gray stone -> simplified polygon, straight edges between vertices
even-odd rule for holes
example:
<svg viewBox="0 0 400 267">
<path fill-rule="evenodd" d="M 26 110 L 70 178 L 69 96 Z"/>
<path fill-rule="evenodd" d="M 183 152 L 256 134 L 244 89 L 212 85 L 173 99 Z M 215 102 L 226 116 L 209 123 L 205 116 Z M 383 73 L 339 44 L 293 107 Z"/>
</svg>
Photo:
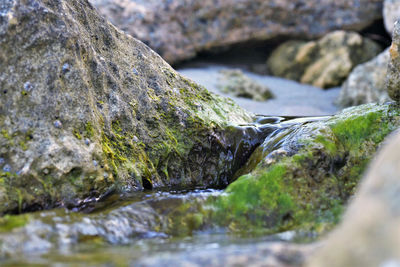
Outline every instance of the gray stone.
<svg viewBox="0 0 400 267">
<path fill-rule="evenodd" d="M 56 205 L 77 205 L 81 199 L 91 196 L 98 196 L 111 190 L 137 190 L 144 187 L 213 185 L 226 184 L 232 167 L 237 163 L 231 162 L 233 147 L 222 134 L 228 124 L 237 124 L 251 121 L 251 116 L 230 101 L 211 94 L 205 89 L 181 76 L 143 43 L 120 31 L 103 19 L 87 0 L 62 1 L 58 0 L 24 1 L 11 0 L 1 4 L 0 21 L 0 86 L 2 93 L 0 100 L 0 157 L 8 164 L 0 170 L 0 213 L 50 208 Z M 172 88 L 178 88 L 178 96 Z"/>
<path fill-rule="evenodd" d="M 337 29 L 344 29 L 358 31 L 363 29 L 382 17 L 382 0 L 241 0 L 237 1 L 229 0 L 171 0 L 167 1 L 151 0 L 91 0 L 103 15 L 108 18 L 116 25 L 133 36 L 143 41 L 158 52 L 170 63 L 174 63 L 194 57 L 199 51 L 206 51 L 248 41 L 264 41 L 273 39 L 277 37 L 304 38 L 317 38 Z"/>
<path fill-rule="evenodd" d="M 400 20 L 400 1 L 398 0 L 384 0 L 383 9 L 383 16 L 385 27 L 388 33 L 392 34 L 394 28 L 394 24 L 399 18 Z"/>
<path fill-rule="evenodd" d="M 365 63 L 358 66 L 352 71 L 347 79 L 342 86 L 340 94 L 337 102 L 340 106 L 345 107 L 375 102 L 382 103 L 389 100 L 389 97 L 386 88 L 386 78 L 387 70 L 390 58 L 389 49 L 386 50 L 373 59 Z"/>
<path fill-rule="evenodd" d="M 235 69 L 231 70 L 221 70 L 218 81 L 217 88 L 223 92 L 230 94 L 234 96 L 252 99 L 258 101 L 264 101 L 274 97 L 273 95 L 268 87 L 259 83 L 243 73 L 240 69 Z"/>
</svg>

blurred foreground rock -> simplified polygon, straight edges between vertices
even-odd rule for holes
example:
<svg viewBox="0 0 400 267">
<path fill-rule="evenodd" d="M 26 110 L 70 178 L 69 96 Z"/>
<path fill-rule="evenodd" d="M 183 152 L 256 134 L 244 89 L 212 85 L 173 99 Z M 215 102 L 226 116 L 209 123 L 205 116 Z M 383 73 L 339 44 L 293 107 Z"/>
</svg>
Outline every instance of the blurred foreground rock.
<svg viewBox="0 0 400 267">
<path fill-rule="evenodd" d="M 400 148 L 400 133 L 398 132 L 388 140 L 385 146 L 371 165 L 369 170 L 346 213 L 340 226 L 336 230 L 332 232 L 319 251 L 316 251 L 315 255 L 307 266 L 317 267 L 322 266 L 352 266 L 356 267 L 373 266 L 378 266 L 387 267 L 400 265 L 400 169 L 400 156 L 399 152 Z"/>
<path fill-rule="evenodd" d="M 316 41 L 307 42 L 303 41 L 288 41 L 277 48 L 271 55 L 267 62 L 270 71 L 274 75 L 310 84 L 323 88 L 328 88 L 337 86 L 341 84 L 355 66 L 372 58 L 380 52 L 381 48 L 374 42 L 354 32 L 335 31 Z"/>
<path fill-rule="evenodd" d="M 192 58 L 199 52 L 232 45 L 249 41 L 267 41 L 278 37 L 293 38 L 315 38 L 337 29 L 342 29 L 358 31 L 364 29 L 382 16 L 382 0 L 267 0 L 241 0 L 237 1 L 227 0 L 172 0 L 168 1 L 150 0 L 90 0 L 94 5 L 113 23 L 133 36 L 143 41 L 158 52 L 169 62 L 173 63 Z"/>
<path fill-rule="evenodd" d="M 357 66 L 351 73 L 343 85 L 337 102 L 340 106 L 345 107 L 359 105 L 367 103 L 376 102 L 382 103 L 389 100 L 389 97 L 386 88 L 386 77 L 390 56 L 389 49 L 386 50 L 373 59 L 363 64 Z"/>
<path fill-rule="evenodd" d="M 52 207 L 56 205 L 77 206 L 86 198 L 93 200 L 115 190 L 125 191 L 168 186 L 215 186 L 226 184 L 233 166 L 234 150 L 221 133 L 229 123 L 244 123 L 251 120 L 250 115 L 230 101 L 210 94 L 207 90 L 182 77 L 176 72 L 154 52 L 141 42 L 121 32 L 100 16 L 87 0 L 62 1 L 58 0 L 24 1 L 12 0 L 0 4 L 0 213 L 28 211 Z M 251 142 L 255 145 L 253 134 Z"/>
</svg>

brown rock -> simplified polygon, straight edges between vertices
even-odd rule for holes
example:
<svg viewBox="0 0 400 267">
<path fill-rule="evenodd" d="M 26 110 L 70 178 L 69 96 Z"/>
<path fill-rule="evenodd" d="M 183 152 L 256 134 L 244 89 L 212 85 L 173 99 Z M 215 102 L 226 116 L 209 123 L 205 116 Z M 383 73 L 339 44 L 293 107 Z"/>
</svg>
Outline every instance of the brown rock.
<svg viewBox="0 0 400 267">
<path fill-rule="evenodd" d="M 316 41 L 307 42 L 301 41 L 288 41 L 277 48 L 271 55 L 267 62 L 270 72 L 274 75 L 314 85 L 318 87 L 325 88 L 334 87 L 340 85 L 346 78 L 355 66 L 372 58 L 380 52 L 381 48 L 371 40 L 360 35 L 354 32 L 335 31 Z"/>
<path fill-rule="evenodd" d="M 199 51 L 204 51 L 219 47 L 224 47 L 248 41 L 264 41 L 278 37 L 305 38 L 313 38 L 320 37 L 335 29 L 361 30 L 382 16 L 382 0 L 241 0 L 237 1 L 227 0 L 171 0 L 167 1 L 151 0 L 91 0 L 94 5 L 113 23 L 133 36 L 143 41 L 158 52 L 170 63 L 174 63 L 194 57 Z"/>
</svg>

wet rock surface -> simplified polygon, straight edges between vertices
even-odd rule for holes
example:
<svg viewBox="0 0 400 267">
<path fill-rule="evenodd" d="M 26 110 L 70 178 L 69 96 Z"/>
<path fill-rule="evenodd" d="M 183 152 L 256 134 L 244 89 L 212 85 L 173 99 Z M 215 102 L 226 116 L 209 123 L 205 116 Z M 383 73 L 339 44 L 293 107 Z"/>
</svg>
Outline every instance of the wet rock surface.
<svg viewBox="0 0 400 267">
<path fill-rule="evenodd" d="M 355 32 L 335 31 L 316 41 L 307 42 L 303 41 L 289 41 L 281 45 L 272 53 L 267 62 L 268 68 L 273 75 L 306 83 L 322 88 L 328 88 L 338 86 L 345 80 L 355 66 L 371 59 L 381 51 L 379 45 Z"/>
<path fill-rule="evenodd" d="M 232 70 L 220 70 L 220 76 L 218 80 L 217 88 L 223 92 L 229 94 L 233 95 L 237 97 L 241 97 L 255 100 L 256 101 L 264 101 L 274 97 L 273 95 L 268 87 L 260 84 L 253 80 L 248 76 L 247 76 L 239 69 Z"/>
<path fill-rule="evenodd" d="M 350 74 L 342 86 L 340 94 L 337 102 L 340 106 L 344 107 L 360 105 L 362 104 L 375 102 L 382 103 L 389 100 L 388 93 L 386 89 L 386 77 L 390 56 L 389 49 L 386 50 L 373 59 L 363 64 L 357 66 Z"/>
<path fill-rule="evenodd" d="M 306 266 L 321 266 L 328 262 L 330 266 L 398 266 L 400 262 L 400 256 L 399 249 L 400 245 L 399 226 L 400 221 L 399 212 L 399 203 L 400 183 L 399 176 L 400 170 L 399 165 L 400 157 L 398 152 L 400 148 L 400 135 L 398 131 L 390 138 L 372 163 L 355 197 L 350 204 L 344 216 L 343 221 L 337 229 L 330 234 L 325 243 L 315 254 Z"/>
<path fill-rule="evenodd" d="M 28 211 L 52 207 L 56 205 L 75 206 L 85 201 L 101 198 L 114 191 L 125 191 L 166 186 L 220 186 L 226 183 L 232 169 L 229 162 L 238 167 L 242 159 L 234 163 L 232 155 L 236 149 L 227 144 L 229 137 L 221 134 L 229 123 L 235 125 L 251 121 L 251 115 L 238 107 L 231 101 L 216 96 L 176 72 L 154 52 L 139 41 L 121 32 L 98 15 L 97 11 L 85 0 L 61 1 L 20 1 L 14 0 L 1 4 L 0 21 L 0 85 L 1 89 L 0 108 L 0 213 Z M 254 148 L 249 145 L 247 154 Z M 237 132 L 230 131 L 236 139 Z"/>
<path fill-rule="evenodd" d="M 311 0 L 267 0 L 242 0 L 238 1 L 224 0 L 209 0 L 200 2 L 195 0 L 149 1 L 133 0 L 91 0 L 103 15 L 120 28 L 148 44 L 170 63 L 174 63 L 187 59 L 193 58 L 198 52 L 248 41 L 263 41 L 279 37 L 302 38 L 316 38 L 337 29 L 360 30 L 371 24 L 382 16 L 382 1 L 368 0 Z"/>
</svg>

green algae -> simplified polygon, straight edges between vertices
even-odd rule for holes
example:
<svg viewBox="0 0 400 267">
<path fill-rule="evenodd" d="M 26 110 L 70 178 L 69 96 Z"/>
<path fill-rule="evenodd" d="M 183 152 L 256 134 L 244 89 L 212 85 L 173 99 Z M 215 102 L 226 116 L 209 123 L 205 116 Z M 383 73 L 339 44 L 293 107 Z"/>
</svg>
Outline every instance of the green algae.
<svg viewBox="0 0 400 267">
<path fill-rule="evenodd" d="M 298 140 L 304 145 L 294 156 L 286 156 L 271 165 L 266 165 L 261 162 L 250 174 L 244 175 L 228 186 L 225 194 L 218 198 L 214 203 L 216 210 L 213 216 L 219 223 L 228 227 L 235 232 L 250 231 L 272 233 L 290 229 L 304 229 L 308 231 L 325 231 L 332 228 L 340 219 L 343 209 L 349 197 L 353 195 L 359 180 L 377 148 L 387 135 L 399 125 L 399 117 L 400 111 L 391 105 L 365 105 L 360 107 L 347 110 L 323 123 L 327 127 L 314 126 L 313 134 L 305 140 Z M 258 155 L 259 161 L 263 158 Z"/>
<path fill-rule="evenodd" d="M 25 226 L 29 221 L 29 215 L 6 215 L 2 217 L 0 217 L 0 233 L 7 232 L 9 232 L 16 228 L 19 228 Z"/>
</svg>

